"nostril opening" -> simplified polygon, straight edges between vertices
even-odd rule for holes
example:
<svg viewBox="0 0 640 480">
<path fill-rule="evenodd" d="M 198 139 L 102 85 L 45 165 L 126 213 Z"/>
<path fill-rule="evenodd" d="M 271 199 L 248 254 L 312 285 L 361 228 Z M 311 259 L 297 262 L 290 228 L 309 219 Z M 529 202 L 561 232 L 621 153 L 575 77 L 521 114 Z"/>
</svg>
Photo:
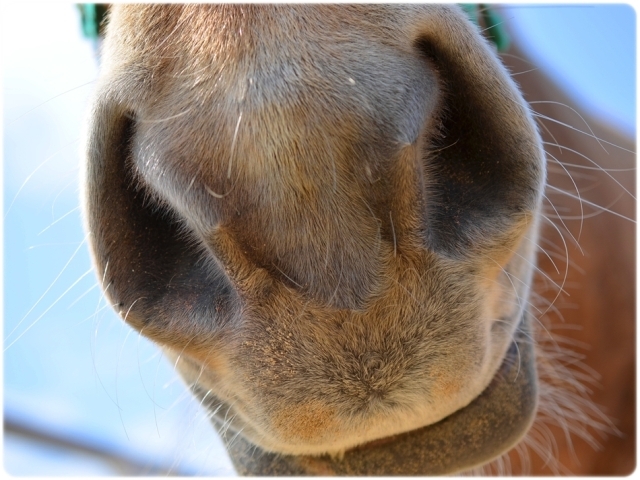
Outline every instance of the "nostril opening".
<svg viewBox="0 0 640 480">
<path fill-rule="evenodd" d="M 437 113 L 439 128 L 438 133 L 431 132 L 429 146 L 424 153 L 425 189 L 427 199 L 424 217 L 426 243 L 429 248 L 451 257 L 460 258 L 496 247 L 508 237 L 516 237 L 514 229 L 524 230 L 522 225 L 539 206 L 544 180 L 544 159 L 537 130 L 524 101 L 497 59 L 487 50 L 458 52 L 453 48 L 422 37 L 415 46 L 436 71 L 443 92 Z M 459 62 L 459 55 L 478 57 L 476 62 Z"/>
<path fill-rule="evenodd" d="M 153 340 L 164 345 L 196 345 L 198 338 L 209 338 L 217 326 L 225 323 L 231 316 L 234 293 L 223 275 L 215 271 L 207 261 L 204 249 L 188 231 L 178 214 L 152 192 L 135 167 L 137 126 L 130 112 L 123 111 L 116 101 L 107 98 L 96 109 L 88 153 L 86 213 L 90 231 L 90 241 L 100 280 L 104 282 L 105 293 L 111 298 L 127 322 Z M 211 296 L 225 300 L 221 303 L 229 307 L 211 306 Z M 208 318 L 206 324 L 197 318 Z"/>
</svg>

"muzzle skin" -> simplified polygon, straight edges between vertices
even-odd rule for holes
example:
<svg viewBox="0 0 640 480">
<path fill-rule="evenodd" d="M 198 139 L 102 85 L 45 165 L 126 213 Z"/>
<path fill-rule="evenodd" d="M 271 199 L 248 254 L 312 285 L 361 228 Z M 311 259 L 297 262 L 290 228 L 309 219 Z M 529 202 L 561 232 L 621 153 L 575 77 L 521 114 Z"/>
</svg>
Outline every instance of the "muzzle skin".
<svg viewBox="0 0 640 480">
<path fill-rule="evenodd" d="M 241 474 L 441 474 L 459 472 L 489 461 L 517 443 L 532 422 L 537 400 L 534 359 L 526 313 L 535 263 L 537 234 L 546 167 L 540 138 L 527 103 L 490 45 L 459 8 L 449 5 L 362 6 L 320 5 L 124 5 L 114 8 L 105 41 L 103 70 L 89 128 L 85 190 L 87 223 L 96 269 L 108 299 L 127 323 L 160 346 L 211 415 Z"/>
<path fill-rule="evenodd" d="M 229 441 L 228 452 L 237 471 L 240 475 L 261 476 L 301 476 L 306 475 L 383 476 L 444 475 L 455 474 L 483 464 L 515 446 L 527 432 L 535 417 L 538 395 L 534 348 L 531 342 L 529 323 L 531 315 L 524 313 L 515 339 L 494 379 L 482 394 L 466 407 L 437 423 L 420 429 L 370 443 L 345 452 L 343 459 L 329 456 L 292 456 L 266 452 L 248 442 L 236 432 L 230 431 L 225 434 Z M 205 394 L 197 388 L 192 391 L 200 400 Z"/>
</svg>

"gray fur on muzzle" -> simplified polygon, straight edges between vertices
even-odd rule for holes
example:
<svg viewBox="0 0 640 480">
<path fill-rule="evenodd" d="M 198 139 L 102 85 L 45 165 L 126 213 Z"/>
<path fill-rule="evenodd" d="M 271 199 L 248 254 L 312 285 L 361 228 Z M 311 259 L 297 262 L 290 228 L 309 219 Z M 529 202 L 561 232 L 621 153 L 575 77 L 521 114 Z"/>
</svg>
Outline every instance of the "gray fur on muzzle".
<svg viewBox="0 0 640 480">
<path fill-rule="evenodd" d="M 526 433 L 534 418 L 537 405 L 537 385 L 534 348 L 530 334 L 530 315 L 526 312 L 520 322 L 519 328 L 500 368 L 487 388 L 470 404 L 439 422 L 416 430 L 366 444 L 347 451 L 342 459 L 325 456 L 294 456 L 267 452 L 250 443 L 239 434 L 229 431 L 225 435 L 228 442 L 227 448 L 236 469 L 242 475 L 273 476 L 300 475 L 336 475 L 359 476 L 394 475 L 433 475 L 454 474 L 486 463 L 513 447 Z M 194 387 L 194 393 L 202 400 L 206 392 Z M 203 405 L 210 403 L 205 399 Z"/>
</svg>

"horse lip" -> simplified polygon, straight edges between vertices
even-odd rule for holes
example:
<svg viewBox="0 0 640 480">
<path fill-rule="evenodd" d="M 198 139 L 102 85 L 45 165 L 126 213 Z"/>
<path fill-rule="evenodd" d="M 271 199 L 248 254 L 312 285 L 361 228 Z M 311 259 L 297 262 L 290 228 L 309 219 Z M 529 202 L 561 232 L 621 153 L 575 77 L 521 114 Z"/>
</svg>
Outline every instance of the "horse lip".
<svg viewBox="0 0 640 480">
<path fill-rule="evenodd" d="M 263 451 L 242 437 L 236 438 L 227 448 L 238 474 L 267 476 L 276 475 L 346 475 L 350 476 L 401 475 L 434 475 L 453 474 L 484 464 L 515 446 L 528 430 L 535 416 L 537 404 L 537 383 L 534 348 L 530 336 L 530 315 L 525 311 L 511 346 L 493 379 L 484 391 L 468 405 L 436 423 L 419 429 L 370 442 L 346 451 L 341 459 L 330 456 L 284 455 Z"/>
</svg>

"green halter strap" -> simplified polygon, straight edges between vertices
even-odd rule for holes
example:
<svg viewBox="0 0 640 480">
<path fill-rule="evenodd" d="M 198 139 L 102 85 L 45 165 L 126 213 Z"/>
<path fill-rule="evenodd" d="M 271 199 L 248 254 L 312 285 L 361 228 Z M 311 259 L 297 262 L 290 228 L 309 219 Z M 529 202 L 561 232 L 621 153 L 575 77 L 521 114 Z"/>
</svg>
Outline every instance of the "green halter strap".
<svg viewBox="0 0 640 480">
<path fill-rule="evenodd" d="M 105 19 L 107 8 L 107 4 L 76 4 L 81 14 L 81 22 L 83 35 L 87 38 L 94 40 L 98 40 L 103 34 L 104 24 L 103 20 Z"/>
<path fill-rule="evenodd" d="M 470 20 L 477 25 L 484 28 L 483 32 L 488 39 L 497 46 L 498 51 L 502 52 L 508 49 L 510 40 L 503 20 L 497 12 L 485 4 L 460 4 L 461 8 L 466 12 Z"/>
<path fill-rule="evenodd" d="M 492 9 L 485 4 L 460 4 L 461 8 L 465 11 L 472 22 L 481 27 L 484 27 L 484 32 L 490 41 L 494 43 L 499 51 L 505 51 L 509 45 L 509 39 L 501 17 Z M 107 4 L 78 4 L 77 6 L 81 14 L 81 18 L 82 30 L 85 37 L 96 40 L 102 36 L 107 8 Z"/>
</svg>

